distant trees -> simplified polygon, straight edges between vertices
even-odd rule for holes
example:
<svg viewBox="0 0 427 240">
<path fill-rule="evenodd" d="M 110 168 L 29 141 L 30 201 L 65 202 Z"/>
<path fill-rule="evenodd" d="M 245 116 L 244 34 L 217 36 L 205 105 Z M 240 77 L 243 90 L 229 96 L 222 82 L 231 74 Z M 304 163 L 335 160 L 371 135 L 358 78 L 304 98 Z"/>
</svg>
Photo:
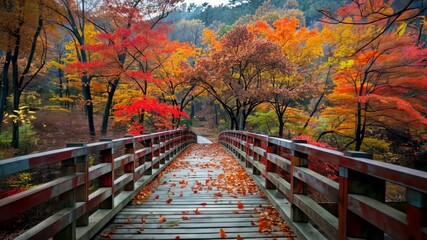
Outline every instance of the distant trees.
<svg viewBox="0 0 427 240">
<path fill-rule="evenodd" d="M 199 58 L 195 66 L 195 79 L 209 93 L 214 97 L 227 113 L 230 118 L 230 128 L 235 129 L 244 130 L 247 118 L 258 105 L 265 101 L 266 97 L 266 93 L 265 88 L 269 79 L 276 73 L 280 74 L 285 77 L 293 74 L 294 68 L 285 55 L 281 53 L 280 45 L 262 38 L 258 38 L 254 32 L 250 32 L 246 27 L 239 27 L 225 35 L 208 50 L 205 57 Z"/>
</svg>

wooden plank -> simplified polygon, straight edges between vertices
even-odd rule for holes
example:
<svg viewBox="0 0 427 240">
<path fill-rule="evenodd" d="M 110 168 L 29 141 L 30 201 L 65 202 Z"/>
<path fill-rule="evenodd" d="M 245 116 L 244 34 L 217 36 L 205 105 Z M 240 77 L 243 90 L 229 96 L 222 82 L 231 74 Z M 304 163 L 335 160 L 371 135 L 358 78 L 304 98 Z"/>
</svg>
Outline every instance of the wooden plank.
<svg viewBox="0 0 427 240">
<path fill-rule="evenodd" d="M 9 214 L 0 214 L 0 221 L 5 221 L 34 206 L 38 204 L 49 200 L 84 183 L 84 174 L 80 173 L 77 173 L 66 177 L 62 177 L 44 184 L 35 187 L 26 191 L 18 193 L 12 196 L 6 198 L 0 199 L 0 212 L 7 213 Z"/>
<path fill-rule="evenodd" d="M 290 183 L 286 181 L 286 180 L 282 178 L 276 173 L 267 173 L 267 177 L 276 187 L 278 189 L 288 197 L 289 200 L 290 194 Z"/>
<path fill-rule="evenodd" d="M 272 238 L 282 239 L 291 235 L 278 232 L 268 234 L 259 232 L 258 221 L 260 215 L 257 209 L 263 206 L 271 206 L 269 202 L 257 195 L 233 196 L 227 192 L 214 189 L 208 190 L 204 184 L 208 181 L 216 178 L 224 171 L 214 168 L 209 170 L 204 163 L 215 164 L 210 157 L 187 156 L 183 161 L 188 162 L 185 169 L 177 169 L 164 175 L 159 185 L 145 202 L 141 205 L 131 204 L 127 206 L 120 212 L 103 232 L 105 234 L 112 233 L 112 239 L 174 239 L 175 235 L 180 235 L 181 238 L 198 239 L 212 239 L 219 238 L 219 229 L 223 228 L 227 233 L 229 238 L 236 238 L 238 233 L 243 238 L 267 239 Z M 196 186 L 203 182 L 202 190 L 193 193 L 192 186 Z M 158 222 L 160 215 L 167 220 L 162 223 Z M 214 197 L 217 192 L 223 193 L 222 197 Z M 179 183 L 185 180 L 186 184 L 181 187 Z M 264 165 L 256 162 L 262 170 Z M 237 203 L 242 203 L 243 207 L 239 208 Z M 183 215 L 190 219 L 182 219 Z M 168 198 L 172 200 L 166 204 Z M 197 208 L 198 214 L 194 212 Z M 141 218 L 145 219 L 143 224 Z M 179 196 L 182 191 L 182 197 Z"/>
<path fill-rule="evenodd" d="M 290 171 L 291 165 L 291 161 L 276 154 L 270 153 L 267 154 L 267 159 L 271 162 L 275 164 L 282 169 L 289 173 Z"/>
<path fill-rule="evenodd" d="M 306 195 L 298 194 L 294 194 L 294 204 L 308 216 L 321 230 L 323 232 L 331 239 L 338 239 L 338 219 Z"/>
<path fill-rule="evenodd" d="M 348 194 L 348 209 L 355 213 L 364 219 L 377 227 L 395 239 L 407 239 L 407 234 L 408 228 L 406 218 L 406 214 L 395 209 L 391 207 L 386 204 L 373 199 L 366 196 L 353 194 Z"/>
<path fill-rule="evenodd" d="M 294 167 L 293 175 L 297 178 L 308 184 L 308 185 L 327 197 L 330 201 L 334 202 L 338 202 L 338 192 L 339 184 L 322 175 L 321 175 L 314 171 L 307 168 L 301 167 Z"/>
</svg>

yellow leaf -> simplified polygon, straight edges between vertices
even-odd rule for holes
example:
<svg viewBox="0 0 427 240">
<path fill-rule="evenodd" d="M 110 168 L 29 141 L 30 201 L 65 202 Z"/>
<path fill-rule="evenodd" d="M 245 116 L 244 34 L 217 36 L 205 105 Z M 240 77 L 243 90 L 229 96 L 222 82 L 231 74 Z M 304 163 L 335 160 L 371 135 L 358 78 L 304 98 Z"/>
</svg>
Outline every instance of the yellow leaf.
<svg viewBox="0 0 427 240">
<path fill-rule="evenodd" d="M 397 29 L 396 34 L 398 37 L 401 37 L 404 33 L 406 29 L 407 25 L 407 24 L 408 23 L 404 22 L 402 23 L 401 23 Z"/>
</svg>

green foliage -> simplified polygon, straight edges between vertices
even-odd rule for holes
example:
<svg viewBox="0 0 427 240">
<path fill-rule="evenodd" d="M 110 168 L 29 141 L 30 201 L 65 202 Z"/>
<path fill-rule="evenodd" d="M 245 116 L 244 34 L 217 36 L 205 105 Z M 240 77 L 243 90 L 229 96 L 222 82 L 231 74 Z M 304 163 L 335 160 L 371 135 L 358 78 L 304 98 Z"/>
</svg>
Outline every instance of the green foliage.
<svg viewBox="0 0 427 240">
<path fill-rule="evenodd" d="M 254 128 L 252 129 L 257 129 L 257 131 L 259 131 L 264 134 L 273 135 L 278 133 L 279 129 L 279 127 L 276 119 L 277 119 L 276 113 L 271 110 L 267 112 L 256 112 L 255 114 L 248 116 L 247 120 L 248 128 L 249 129 Z"/>
<path fill-rule="evenodd" d="M 29 123 L 24 123 L 20 126 L 19 131 L 19 144 L 20 148 L 16 151 L 18 155 L 28 154 L 36 150 L 36 146 L 37 146 L 40 139 L 36 136 L 36 132 L 33 128 L 33 126 Z M 9 148 L 10 148 L 10 144 L 12 140 L 12 133 L 9 129 L 0 133 L 0 147 Z M 0 157 L 2 157 L 3 153 L 0 153 Z"/>
</svg>

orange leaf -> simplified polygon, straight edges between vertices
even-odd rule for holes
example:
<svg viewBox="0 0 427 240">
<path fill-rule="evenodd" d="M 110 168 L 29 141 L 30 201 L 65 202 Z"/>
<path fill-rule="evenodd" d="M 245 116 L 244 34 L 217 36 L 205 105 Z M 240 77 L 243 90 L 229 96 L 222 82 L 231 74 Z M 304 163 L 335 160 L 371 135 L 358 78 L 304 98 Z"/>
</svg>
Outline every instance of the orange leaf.
<svg viewBox="0 0 427 240">
<path fill-rule="evenodd" d="M 182 216 L 182 220 L 188 220 L 191 219 L 187 216 Z"/>
<path fill-rule="evenodd" d="M 242 202 L 238 201 L 237 206 L 239 209 L 243 209 L 244 208 L 244 204 Z"/>
<path fill-rule="evenodd" d="M 213 195 L 216 197 L 221 197 L 224 195 L 220 192 L 218 192 Z"/>
<path fill-rule="evenodd" d="M 227 236 L 227 235 L 223 229 L 221 227 L 220 232 L 220 237 L 222 238 L 226 238 Z"/>
<path fill-rule="evenodd" d="M 199 215 L 200 213 L 200 212 L 197 207 L 196 210 L 193 210 L 195 214 Z"/>
<path fill-rule="evenodd" d="M 144 225 L 146 222 L 146 217 L 141 217 L 141 221 Z"/>
<path fill-rule="evenodd" d="M 166 201 L 167 204 L 170 204 L 172 201 L 171 197 L 170 199 L 169 197 Z"/>
<path fill-rule="evenodd" d="M 160 214 L 158 221 L 160 223 L 166 222 L 166 218 L 161 215 Z"/>
<path fill-rule="evenodd" d="M 131 224 L 131 219 L 132 218 L 128 217 L 126 222 L 129 224 L 130 222 Z"/>
<path fill-rule="evenodd" d="M 244 240 L 244 238 L 243 238 L 239 235 L 237 235 L 237 240 Z"/>
<path fill-rule="evenodd" d="M 176 235 L 175 240 L 180 240 L 181 239 L 178 235 L 177 237 Z"/>
<path fill-rule="evenodd" d="M 239 211 L 237 210 L 233 210 L 234 215 L 235 214 L 239 214 Z"/>
</svg>

